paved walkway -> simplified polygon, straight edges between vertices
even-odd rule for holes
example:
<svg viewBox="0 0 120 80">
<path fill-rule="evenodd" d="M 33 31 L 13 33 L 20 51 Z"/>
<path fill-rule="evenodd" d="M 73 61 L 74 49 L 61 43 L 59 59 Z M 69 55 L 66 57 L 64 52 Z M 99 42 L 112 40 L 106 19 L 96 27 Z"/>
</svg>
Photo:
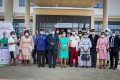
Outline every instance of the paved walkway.
<svg viewBox="0 0 120 80">
<path fill-rule="evenodd" d="M 66 68 L 62 68 L 58 67 L 54 69 L 53 68 L 49 69 L 48 67 L 43 68 L 39 68 L 35 65 L 31 65 L 33 66 L 25 66 L 9 67 L 4 67 L 0 68 L 0 80 L 4 79 L 4 80 L 8 79 L 6 80 L 120 80 L 120 70 L 116 70 L 102 69 L 84 68 L 73 68 L 75 67 L 69 68 L 71 67 Z"/>
</svg>

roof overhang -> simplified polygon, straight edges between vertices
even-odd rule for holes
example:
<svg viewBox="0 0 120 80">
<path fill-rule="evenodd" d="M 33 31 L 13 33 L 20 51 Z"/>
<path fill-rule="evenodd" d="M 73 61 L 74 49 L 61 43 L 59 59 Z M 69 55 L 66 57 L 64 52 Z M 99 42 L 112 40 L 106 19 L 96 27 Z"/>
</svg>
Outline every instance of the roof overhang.
<svg viewBox="0 0 120 80">
<path fill-rule="evenodd" d="M 96 5 L 99 1 L 102 1 L 100 0 L 31 0 L 34 5 L 44 7 L 92 7 Z"/>
</svg>

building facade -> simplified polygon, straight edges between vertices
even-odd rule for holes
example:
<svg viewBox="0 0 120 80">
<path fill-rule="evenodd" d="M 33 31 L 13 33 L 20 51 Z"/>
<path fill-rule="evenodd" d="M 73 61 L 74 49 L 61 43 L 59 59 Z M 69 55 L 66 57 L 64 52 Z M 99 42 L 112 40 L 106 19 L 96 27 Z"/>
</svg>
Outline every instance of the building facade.
<svg viewBox="0 0 120 80">
<path fill-rule="evenodd" d="M 53 28 L 61 29 L 73 29 L 80 30 L 84 27 L 86 27 L 87 30 L 95 28 L 94 29 L 97 31 L 99 31 L 109 29 L 113 30 L 118 31 L 120 30 L 120 15 L 119 6 L 120 0 L 115 0 L 117 1 L 111 0 L 99 0 L 96 2 L 89 2 L 89 0 L 88 1 L 89 3 L 79 0 L 71 0 L 71 2 L 68 2 L 65 0 L 52 0 L 48 0 L 48 2 L 43 2 L 47 0 L 0 0 L 0 21 L 4 21 L 5 20 L 12 21 L 15 28 L 18 32 L 19 32 L 23 31 L 24 27 L 28 27 L 30 30 L 30 31 L 34 33 L 35 31 L 42 27 L 43 28 L 47 31 Z M 80 1 L 81 5 L 74 1 Z M 13 1 L 10 5 L 10 2 L 9 1 Z M 12 15 L 12 20 L 9 20 L 10 19 L 11 19 L 10 15 L 11 17 Z M 55 2 L 49 2 L 51 1 L 57 1 Z M 95 1 L 96 0 L 91 0 L 91 1 Z M 29 2 L 31 3 L 26 3 Z M 67 2 L 63 2 L 65 1 Z"/>
</svg>

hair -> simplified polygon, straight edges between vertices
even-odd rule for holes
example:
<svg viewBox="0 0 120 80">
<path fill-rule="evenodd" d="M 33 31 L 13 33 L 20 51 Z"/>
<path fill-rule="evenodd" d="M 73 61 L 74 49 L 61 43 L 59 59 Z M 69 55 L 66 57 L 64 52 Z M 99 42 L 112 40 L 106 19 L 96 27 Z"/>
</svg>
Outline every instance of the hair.
<svg viewBox="0 0 120 80">
<path fill-rule="evenodd" d="M 15 35 L 15 32 L 13 31 L 11 31 L 10 34 L 11 36 L 14 32 Z"/>
<path fill-rule="evenodd" d="M 84 28 L 83 26 L 82 30 L 86 30 L 85 26 Z"/>
<path fill-rule="evenodd" d="M 96 29 L 91 29 L 91 32 L 94 32 L 95 30 Z"/>
<path fill-rule="evenodd" d="M 101 36 L 103 34 L 105 34 L 105 32 L 101 32 Z"/>
<path fill-rule="evenodd" d="M 30 34 L 29 30 L 25 30 L 24 33 L 25 36 L 25 33 L 29 33 L 30 36 Z"/>
<path fill-rule="evenodd" d="M 82 31 L 78 31 L 78 35 L 79 34 L 81 33 L 82 35 Z"/>
</svg>

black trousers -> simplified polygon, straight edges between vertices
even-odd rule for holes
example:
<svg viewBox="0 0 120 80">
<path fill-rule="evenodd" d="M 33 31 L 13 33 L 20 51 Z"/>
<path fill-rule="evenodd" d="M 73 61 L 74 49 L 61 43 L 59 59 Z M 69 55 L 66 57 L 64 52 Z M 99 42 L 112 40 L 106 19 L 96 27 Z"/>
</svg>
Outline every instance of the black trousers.
<svg viewBox="0 0 120 80">
<path fill-rule="evenodd" d="M 113 68 L 113 67 L 117 68 L 118 63 L 119 55 L 118 51 L 115 51 L 114 48 L 109 48 L 111 49 L 110 54 L 110 67 Z"/>
<path fill-rule="evenodd" d="M 90 50 L 91 60 L 91 65 L 92 67 L 96 67 L 97 59 L 97 54 L 96 50 L 92 49 L 94 50 Z"/>
<path fill-rule="evenodd" d="M 55 67 L 56 65 L 57 52 L 58 51 L 54 49 L 50 49 L 48 52 L 48 57 L 49 67 L 53 67 L 51 66 Z"/>
<path fill-rule="evenodd" d="M 33 62 L 36 63 L 38 62 L 37 50 L 34 49 L 32 53 Z"/>
<path fill-rule="evenodd" d="M 45 58 L 46 62 L 47 65 L 48 63 L 48 50 L 46 50 Z"/>
<path fill-rule="evenodd" d="M 39 66 L 43 66 L 44 68 L 45 64 L 45 57 L 46 51 L 37 51 L 38 57 L 38 64 Z"/>
</svg>

